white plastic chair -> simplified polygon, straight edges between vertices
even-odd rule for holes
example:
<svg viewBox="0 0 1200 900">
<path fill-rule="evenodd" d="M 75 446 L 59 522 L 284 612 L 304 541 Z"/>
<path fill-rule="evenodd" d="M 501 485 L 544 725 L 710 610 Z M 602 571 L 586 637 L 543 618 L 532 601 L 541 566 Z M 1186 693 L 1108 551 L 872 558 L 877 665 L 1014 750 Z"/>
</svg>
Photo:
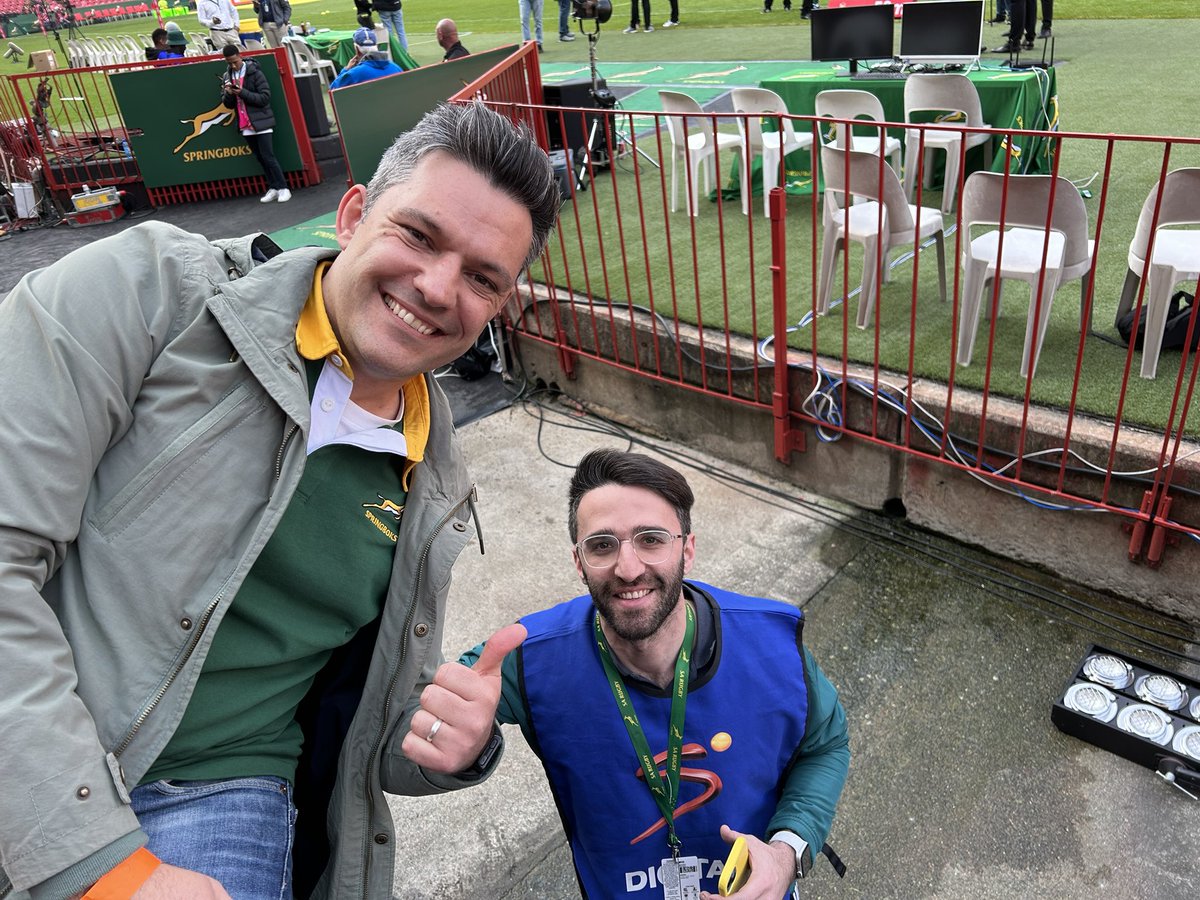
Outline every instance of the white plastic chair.
<svg viewBox="0 0 1200 900">
<path fill-rule="evenodd" d="M 1030 286 L 1030 300 L 1020 374 L 1027 378 L 1036 370 L 1055 293 L 1061 284 L 1076 279 L 1081 279 L 1080 329 L 1085 332 L 1090 329 L 1090 318 L 1085 312 L 1095 242 L 1088 238 L 1088 216 L 1078 189 L 1066 178 L 1038 175 L 1009 175 L 1005 200 L 1005 177 L 1002 173 L 976 172 L 965 181 L 962 216 L 963 234 L 961 262 L 964 272 L 960 310 L 958 360 L 961 365 L 970 365 L 982 308 L 991 301 L 988 286 L 995 278 L 1027 281 Z M 1002 203 L 1004 232 L 1002 249 L 997 227 L 971 239 L 973 226 L 1000 226 Z M 1042 286 L 1040 313 L 1037 301 L 1039 281 Z M 1049 215 L 1052 188 L 1054 192 L 1053 216 Z"/>
<path fill-rule="evenodd" d="M 925 169 L 927 184 L 932 177 L 932 151 L 944 151 L 946 155 L 945 174 L 941 208 L 944 213 L 952 211 L 959 175 L 959 155 L 964 137 L 967 150 L 982 145 L 985 153 L 985 169 L 991 166 L 991 135 L 964 131 L 950 123 L 938 123 L 936 128 L 906 130 L 904 171 L 906 196 L 913 199 L 918 165 L 918 148 L 923 145 L 925 153 Z M 905 123 L 913 122 L 913 113 L 954 112 L 961 114 L 964 120 L 961 125 L 973 128 L 992 128 L 983 119 L 977 90 L 966 75 L 949 73 L 945 74 L 915 74 L 906 78 L 904 91 Z"/>
<path fill-rule="evenodd" d="M 900 180 L 891 168 L 882 164 L 877 153 L 841 149 L 826 144 L 821 150 L 821 164 L 825 187 L 823 210 L 824 231 L 817 312 L 824 315 L 829 308 L 838 252 L 844 250 L 848 240 L 864 245 L 864 269 L 856 324 L 861 329 L 868 327 L 874 311 L 876 287 L 876 266 L 881 269 L 884 283 L 890 280 L 889 254 L 894 249 L 915 244 L 931 237 L 935 238 L 941 301 L 946 301 L 946 282 L 943 216 L 937 209 L 912 207 L 907 201 Z M 846 204 L 842 198 L 847 194 L 864 202 Z"/>
<path fill-rule="evenodd" d="M 742 138 L 738 135 L 715 131 L 715 120 L 703 111 L 698 102 L 686 94 L 663 90 L 659 94 L 664 112 L 683 114 L 664 116 L 672 148 L 671 191 L 671 212 L 677 211 L 678 170 L 682 165 L 690 176 L 687 188 L 690 215 L 697 216 L 699 211 L 700 173 L 704 172 L 706 193 L 715 184 L 720 185 L 716 175 L 717 158 L 722 150 L 733 150 L 741 153 L 743 146 Z M 745 198 L 747 188 L 743 180 L 742 193 Z"/>
<path fill-rule="evenodd" d="M 763 201 L 764 215 L 769 215 L 770 191 L 779 184 L 782 159 L 792 152 L 813 146 L 812 133 L 794 131 L 793 121 L 786 117 L 789 112 L 783 99 L 773 91 L 760 88 L 733 88 L 732 99 L 735 113 L 748 115 L 737 119 L 738 129 L 745 149 L 742 155 L 741 194 L 743 213 L 748 215 L 751 197 L 750 182 L 750 169 L 753 158 L 762 156 Z M 776 120 L 780 130 L 764 131 L 761 123 L 763 115 L 782 117 Z"/>
<path fill-rule="evenodd" d="M 318 74 L 324 82 L 327 90 L 337 73 L 335 64 L 330 60 L 321 58 L 301 37 L 287 36 L 283 38 L 285 46 L 289 48 L 289 57 L 300 69 L 294 74 Z"/>
<path fill-rule="evenodd" d="M 1195 282 L 1200 276 L 1200 231 L 1176 229 L 1171 226 L 1200 224 L 1200 168 L 1182 168 L 1167 173 L 1157 224 L 1153 218 L 1160 188 L 1156 183 L 1144 202 L 1128 253 L 1128 268 L 1117 311 L 1117 319 L 1133 308 L 1141 279 L 1146 276 L 1145 300 L 1140 317 L 1146 323 L 1140 375 L 1144 378 L 1155 378 L 1172 290 L 1178 282 Z M 1146 275 L 1146 256 L 1153 233 L 1153 253 Z"/>
<path fill-rule="evenodd" d="M 887 120 L 881 103 L 877 96 L 867 91 L 838 89 L 819 92 L 815 99 L 815 114 L 819 117 L 841 120 L 865 119 L 874 122 L 882 123 Z M 853 127 L 845 129 L 851 136 L 850 149 L 875 154 L 880 153 L 880 134 L 887 129 L 872 126 L 870 134 L 853 134 Z M 883 153 L 898 176 L 902 173 L 901 163 L 902 143 L 898 138 L 883 134 Z M 834 143 L 842 148 L 846 148 L 845 135 L 839 126 L 835 124 L 837 132 Z"/>
</svg>

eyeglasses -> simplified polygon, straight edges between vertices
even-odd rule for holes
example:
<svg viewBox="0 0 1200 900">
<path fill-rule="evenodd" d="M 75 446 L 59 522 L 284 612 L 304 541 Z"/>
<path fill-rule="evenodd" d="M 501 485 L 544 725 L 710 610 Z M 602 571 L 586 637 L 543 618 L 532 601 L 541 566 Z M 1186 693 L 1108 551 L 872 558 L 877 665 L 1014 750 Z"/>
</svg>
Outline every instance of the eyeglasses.
<svg viewBox="0 0 1200 900">
<path fill-rule="evenodd" d="M 577 543 L 576 547 L 585 565 L 595 569 L 602 569 L 614 566 L 619 559 L 621 544 L 629 543 L 638 559 L 647 566 L 664 562 L 670 557 L 674 541 L 683 537 L 683 534 L 673 534 L 665 530 L 650 529 L 638 532 L 628 539 L 622 540 L 613 535 L 605 534 L 593 535 Z"/>
</svg>

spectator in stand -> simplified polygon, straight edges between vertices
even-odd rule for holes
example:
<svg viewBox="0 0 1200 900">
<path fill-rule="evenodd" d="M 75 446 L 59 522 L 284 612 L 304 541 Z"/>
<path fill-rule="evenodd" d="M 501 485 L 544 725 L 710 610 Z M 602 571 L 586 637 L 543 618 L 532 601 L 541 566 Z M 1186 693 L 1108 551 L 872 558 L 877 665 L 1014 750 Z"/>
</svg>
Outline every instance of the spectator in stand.
<svg viewBox="0 0 1200 900">
<path fill-rule="evenodd" d="M 260 202 L 288 202 L 291 198 L 281 167 L 273 152 L 273 132 L 275 120 L 271 106 L 270 84 L 255 61 L 241 58 L 238 46 L 231 44 L 221 50 L 228 67 L 222 78 L 222 98 L 225 106 L 236 110 L 238 127 L 264 171 L 269 190 L 260 198 Z"/>
<path fill-rule="evenodd" d="M 391 60 L 389 55 L 378 50 L 376 37 L 373 29 L 363 27 L 356 30 L 353 36 L 355 47 L 355 56 L 342 70 L 329 86 L 334 89 L 371 80 L 385 76 L 403 73 L 402 69 Z"/>
<path fill-rule="evenodd" d="M 282 39 L 286 36 L 291 13 L 291 6 L 289 0 L 254 0 L 253 7 L 262 31 L 264 41 L 269 48 L 278 48 L 283 46 Z"/>
<path fill-rule="evenodd" d="M 372 0 L 372 9 L 377 13 L 382 24 L 399 43 L 402 48 L 407 51 L 408 47 L 404 24 L 401 0 Z"/>
<path fill-rule="evenodd" d="M 470 55 L 459 39 L 456 23 L 451 19 L 441 19 L 437 24 L 435 32 L 437 43 L 446 51 L 443 57 L 443 61 L 447 61 Z"/>
<path fill-rule="evenodd" d="M 631 5 L 631 16 L 630 25 L 622 32 L 627 34 L 634 33 L 639 30 L 639 0 L 632 0 Z M 642 18 L 645 23 L 644 31 L 647 33 L 654 31 L 652 24 L 650 6 L 650 0 L 640 0 L 642 14 Z"/>
<path fill-rule="evenodd" d="M 160 60 L 171 60 L 184 58 L 186 54 L 187 42 L 187 38 L 182 31 L 177 29 L 168 31 L 167 36 L 168 47 L 166 51 L 160 52 L 156 59 Z"/>
<path fill-rule="evenodd" d="M 521 19 L 522 39 L 527 42 L 531 39 L 531 32 L 530 19 L 533 23 L 532 36 L 536 36 L 536 40 L 539 52 L 543 51 L 543 0 L 519 0 L 519 12 Z"/>
<path fill-rule="evenodd" d="M 570 42 L 576 40 L 575 35 L 571 33 L 570 27 L 570 23 L 572 0 L 558 0 L 559 6 L 559 40 L 563 42 Z"/>
<path fill-rule="evenodd" d="M 197 13 L 200 24 L 209 29 L 209 33 L 214 49 L 219 50 L 225 46 L 240 47 L 239 16 L 232 0 L 198 0 Z"/>
</svg>

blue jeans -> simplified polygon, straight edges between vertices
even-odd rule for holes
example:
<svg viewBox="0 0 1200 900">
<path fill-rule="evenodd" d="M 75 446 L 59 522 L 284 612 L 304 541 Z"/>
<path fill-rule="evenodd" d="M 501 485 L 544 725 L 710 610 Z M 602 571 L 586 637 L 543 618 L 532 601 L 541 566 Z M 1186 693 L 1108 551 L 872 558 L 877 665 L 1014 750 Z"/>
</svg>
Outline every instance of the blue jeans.
<svg viewBox="0 0 1200 900">
<path fill-rule="evenodd" d="M 572 4 L 572 0 L 558 0 L 559 6 L 559 32 L 560 36 L 570 33 L 570 16 Z"/>
<path fill-rule="evenodd" d="M 390 11 L 383 11 L 375 10 L 385 28 L 394 36 L 404 50 L 408 49 L 403 17 L 402 9 Z"/>
<path fill-rule="evenodd" d="M 296 814 L 289 783 L 277 777 L 264 776 L 214 781 L 158 781 L 140 785 L 131 792 L 132 807 L 149 839 L 148 849 L 168 864 L 206 874 L 221 883 L 234 900 L 292 900 L 292 849 Z"/>
<path fill-rule="evenodd" d="M 532 15 L 534 23 L 534 32 L 538 44 L 543 43 L 543 0 L 519 0 L 519 9 L 523 40 L 528 42 L 531 38 L 530 19 Z"/>
</svg>

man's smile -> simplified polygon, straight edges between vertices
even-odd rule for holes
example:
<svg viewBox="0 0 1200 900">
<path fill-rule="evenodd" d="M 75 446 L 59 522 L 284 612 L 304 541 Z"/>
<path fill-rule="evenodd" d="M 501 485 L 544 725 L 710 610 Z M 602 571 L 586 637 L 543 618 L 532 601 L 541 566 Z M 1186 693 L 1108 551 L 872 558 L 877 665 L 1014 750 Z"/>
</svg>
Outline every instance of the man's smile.
<svg viewBox="0 0 1200 900">
<path fill-rule="evenodd" d="M 437 329 L 417 317 L 393 298 L 385 296 L 384 303 L 392 313 L 422 335 L 429 335 L 434 333 Z"/>
</svg>

